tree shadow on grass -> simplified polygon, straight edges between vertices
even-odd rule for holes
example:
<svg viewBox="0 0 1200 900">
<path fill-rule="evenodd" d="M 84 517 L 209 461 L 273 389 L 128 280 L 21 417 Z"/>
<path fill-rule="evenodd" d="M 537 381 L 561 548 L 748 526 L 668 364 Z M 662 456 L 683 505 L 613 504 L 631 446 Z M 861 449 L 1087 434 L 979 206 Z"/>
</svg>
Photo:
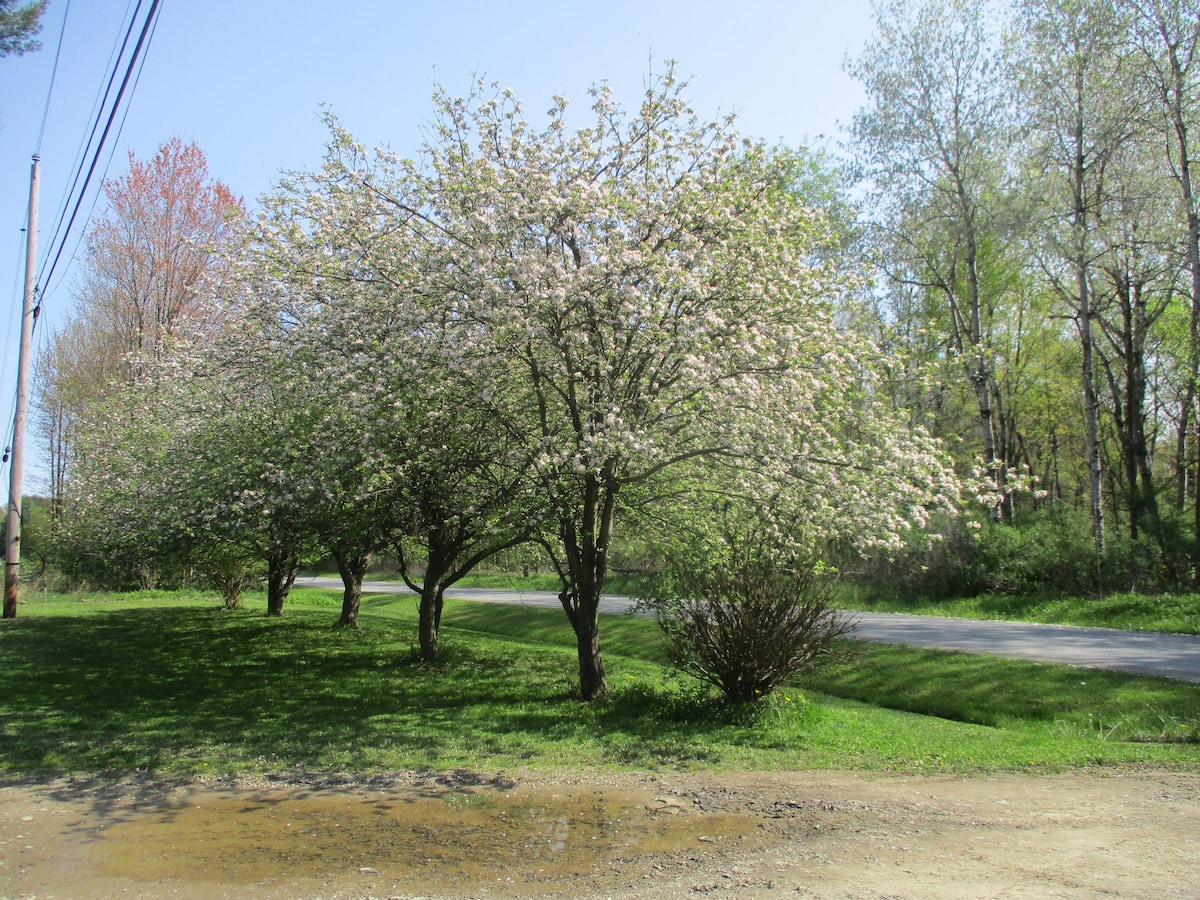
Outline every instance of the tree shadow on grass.
<svg viewBox="0 0 1200 900">
<path fill-rule="evenodd" d="M 238 769 L 436 767 L 482 756 L 517 761 L 554 753 L 554 743 L 642 746 L 649 761 L 662 745 L 684 749 L 704 723 L 665 722 L 635 700 L 607 708 L 623 708 L 622 716 L 604 715 L 573 698 L 566 688 L 574 654 L 567 649 L 515 645 L 479 635 L 446 640 L 447 664 L 434 671 L 411 663 L 411 627 L 377 619 L 361 630 L 334 629 L 326 611 L 269 618 L 252 612 L 166 607 L 24 620 L 0 631 L 0 662 L 6 674 L 6 690 L 0 700 L 0 772 L 31 773 L 207 772 Z"/>
<path fill-rule="evenodd" d="M 335 752 L 353 755 L 354 748 L 394 742 L 395 714 L 419 712 L 430 732 L 466 701 L 430 675 L 401 671 L 395 662 L 403 653 L 397 635 L 382 627 L 358 633 L 330 631 L 325 615 L 303 615 L 275 620 L 253 615 L 190 609 L 125 610 L 84 619 L 56 618 L 37 620 L 9 634 L 3 645 L 9 688 L 0 740 L 0 760 L 7 767 L 25 770 L 118 771 L 172 768 L 215 755 L 236 763 L 286 760 L 295 764 L 313 764 Z"/>
</svg>

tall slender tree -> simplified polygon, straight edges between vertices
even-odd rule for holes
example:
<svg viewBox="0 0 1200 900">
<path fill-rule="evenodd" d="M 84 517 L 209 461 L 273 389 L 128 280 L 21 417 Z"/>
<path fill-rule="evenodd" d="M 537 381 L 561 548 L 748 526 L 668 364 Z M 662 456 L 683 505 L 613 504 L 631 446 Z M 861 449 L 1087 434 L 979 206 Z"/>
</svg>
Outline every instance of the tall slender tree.
<svg viewBox="0 0 1200 900">
<path fill-rule="evenodd" d="M 1153 465 L 1156 425 L 1148 405 L 1159 345 L 1158 322 L 1184 289 L 1180 276 L 1185 268 L 1179 249 L 1180 227 L 1172 212 L 1176 206 L 1157 141 L 1148 134 L 1134 134 L 1112 155 L 1106 177 L 1109 199 L 1101 209 L 1095 234 L 1096 261 L 1092 283 L 1098 339 L 1095 349 L 1098 366 L 1107 386 L 1107 397 L 1119 449 L 1118 482 L 1125 500 L 1130 537 L 1134 539 L 1159 516 Z"/>
<path fill-rule="evenodd" d="M 1010 107 L 1001 72 L 994 5 L 984 0 L 892 0 L 875 4 L 876 33 L 865 49 L 847 68 L 865 87 L 869 103 L 856 113 L 853 123 L 854 148 L 863 174 L 874 187 L 884 235 L 878 260 L 890 279 L 931 293 L 944 305 L 945 342 L 975 395 L 981 460 L 997 490 L 1002 490 L 1007 463 L 997 432 L 1003 409 L 992 342 L 992 318 L 1009 286 L 994 276 L 994 255 L 1006 215 L 1003 161 L 1009 150 Z"/>
<path fill-rule="evenodd" d="M 1167 162 L 1181 202 L 1178 207 L 1185 231 L 1184 241 L 1190 314 L 1186 380 L 1180 405 L 1176 452 L 1179 508 L 1186 503 L 1189 439 L 1194 450 L 1198 443 L 1191 434 L 1200 379 L 1200 212 L 1193 180 L 1196 149 L 1193 128 L 1200 113 L 1200 4 L 1193 0 L 1123 0 L 1120 5 L 1132 12 L 1134 42 L 1141 56 L 1142 72 L 1156 116 L 1152 117 L 1163 140 Z M 1200 536 L 1200 490 L 1195 491 L 1194 509 L 1195 534 Z"/>
<path fill-rule="evenodd" d="M 1112 4 L 1098 0 L 1019 0 L 1013 21 L 1012 62 L 1029 144 L 1028 170 L 1035 180 L 1026 189 L 1042 202 L 1037 219 L 1038 238 L 1034 246 L 1042 270 L 1075 319 L 1081 348 L 1090 514 L 1097 545 L 1103 550 L 1105 542 L 1105 516 L 1096 353 L 1096 298 L 1092 291 L 1097 262 L 1096 235 L 1111 199 L 1106 178 L 1113 157 L 1140 125 L 1136 86 L 1126 42 L 1127 24 Z"/>
</svg>

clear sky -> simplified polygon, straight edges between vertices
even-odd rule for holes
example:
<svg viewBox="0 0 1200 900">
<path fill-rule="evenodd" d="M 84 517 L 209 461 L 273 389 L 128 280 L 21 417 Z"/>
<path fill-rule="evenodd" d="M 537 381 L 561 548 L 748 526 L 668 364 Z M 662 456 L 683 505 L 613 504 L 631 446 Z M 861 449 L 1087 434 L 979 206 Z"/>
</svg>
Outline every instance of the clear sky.
<svg viewBox="0 0 1200 900">
<path fill-rule="evenodd" d="M 859 53 L 873 27 L 869 0 L 613 0 L 592 4 L 544 0 L 414 2 L 369 0 L 339 4 L 307 0 L 163 0 L 157 28 L 108 174 L 122 173 L 128 150 L 145 159 L 172 135 L 197 142 L 208 155 L 210 173 L 250 202 L 270 189 L 279 171 L 318 166 L 326 135 L 319 119 L 322 104 L 329 107 L 361 142 L 414 155 L 430 117 L 432 84 L 463 94 L 475 72 L 513 89 L 534 121 L 556 93 L 585 108 L 590 84 L 607 79 L 619 100 L 636 106 L 647 74 L 671 58 L 691 84 L 688 94 L 702 116 L 737 112 L 740 131 L 793 146 L 821 143 L 834 147 L 863 95 L 841 68 L 845 57 Z M 41 145 L 40 255 L 43 261 L 113 51 L 134 5 L 131 0 L 49 0 L 38 54 L 0 59 L 0 284 L 7 349 L 0 348 L 0 430 L 10 433 L 23 273 L 23 249 L 30 163 L 38 139 L 64 14 L 68 12 L 61 57 Z M 72 305 L 70 271 L 61 264 L 43 299 L 38 345 Z"/>
</svg>

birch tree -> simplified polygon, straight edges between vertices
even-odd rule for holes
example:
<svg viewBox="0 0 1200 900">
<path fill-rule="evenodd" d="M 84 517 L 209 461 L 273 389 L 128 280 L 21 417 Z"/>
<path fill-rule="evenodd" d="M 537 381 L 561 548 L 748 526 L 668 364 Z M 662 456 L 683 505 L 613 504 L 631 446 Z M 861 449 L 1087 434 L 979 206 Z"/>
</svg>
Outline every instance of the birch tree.
<svg viewBox="0 0 1200 900">
<path fill-rule="evenodd" d="M 1181 287 L 1182 258 L 1178 251 L 1178 224 L 1169 213 L 1176 205 L 1155 148 L 1150 140 L 1131 140 L 1113 157 L 1107 179 L 1112 200 L 1096 231 L 1097 256 L 1092 290 L 1098 299 L 1095 319 L 1101 339 L 1096 343 L 1096 357 L 1108 388 L 1107 394 L 1120 450 L 1121 479 L 1127 504 L 1129 538 L 1136 540 L 1143 529 L 1156 522 L 1158 511 L 1153 465 L 1156 429 L 1148 403 L 1157 345 L 1161 343 L 1156 323 L 1176 300 Z"/>
</svg>

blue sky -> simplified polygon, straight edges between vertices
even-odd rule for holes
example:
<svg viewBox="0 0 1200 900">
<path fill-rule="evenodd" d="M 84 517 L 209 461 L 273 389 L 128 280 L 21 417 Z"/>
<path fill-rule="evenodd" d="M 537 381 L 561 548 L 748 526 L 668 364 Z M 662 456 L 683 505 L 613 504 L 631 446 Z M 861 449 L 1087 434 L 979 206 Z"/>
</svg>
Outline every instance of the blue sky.
<svg viewBox="0 0 1200 900">
<path fill-rule="evenodd" d="M 210 173 L 250 201 L 269 190 L 279 171 L 318 166 L 326 139 L 319 112 L 327 104 L 362 143 L 387 144 L 404 155 L 415 153 L 431 111 L 430 95 L 434 82 L 462 94 L 475 71 L 514 90 L 531 118 L 541 114 L 555 93 L 586 107 L 588 85 L 607 79 L 619 100 L 636 105 L 646 74 L 670 58 L 691 82 L 689 95 L 702 116 L 736 111 L 742 132 L 795 146 L 822 142 L 833 146 L 863 98 L 860 89 L 841 69 L 846 54 L 857 54 L 869 36 L 872 22 L 869 0 L 725 0 L 612 0 L 602 3 L 448 1 L 441 3 L 371 0 L 342 4 L 304 0 L 163 0 L 157 29 L 108 173 L 115 178 L 124 168 L 127 150 L 147 158 L 172 135 L 197 142 L 208 155 Z M 0 294 L 8 349 L 0 353 L 0 427 L 9 432 L 15 368 L 18 314 L 23 280 L 23 239 L 30 161 L 35 150 L 67 0 L 49 0 L 40 53 L 0 59 Z M 110 57 L 134 4 L 131 0 L 72 0 L 42 145 L 39 256 L 44 257 Z M 71 273 L 61 265 L 44 298 L 38 343 L 72 305 Z"/>
</svg>

